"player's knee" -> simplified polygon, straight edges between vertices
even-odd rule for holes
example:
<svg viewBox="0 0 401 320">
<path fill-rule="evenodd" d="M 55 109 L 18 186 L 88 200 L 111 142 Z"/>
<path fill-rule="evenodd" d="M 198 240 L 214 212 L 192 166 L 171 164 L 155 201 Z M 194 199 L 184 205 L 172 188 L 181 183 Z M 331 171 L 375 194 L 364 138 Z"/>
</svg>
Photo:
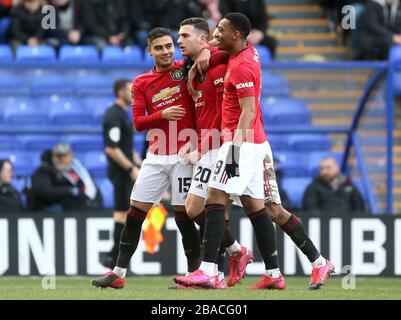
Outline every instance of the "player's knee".
<svg viewBox="0 0 401 320">
<path fill-rule="evenodd" d="M 290 215 L 282 206 L 281 204 L 269 203 L 265 203 L 265 208 L 266 206 L 267 211 L 273 222 L 280 225 L 284 224 L 288 219 Z"/>
<path fill-rule="evenodd" d="M 131 206 L 135 207 L 145 212 L 147 212 L 149 211 L 153 204 L 151 203 L 146 203 L 133 200 L 130 200 L 130 206 Z"/>
<path fill-rule="evenodd" d="M 195 203 L 191 202 L 187 204 L 186 204 L 185 208 L 186 208 L 187 215 L 192 219 L 196 218 L 198 215 L 202 213 L 204 209 L 203 206 L 201 207 L 195 205 Z"/>
</svg>

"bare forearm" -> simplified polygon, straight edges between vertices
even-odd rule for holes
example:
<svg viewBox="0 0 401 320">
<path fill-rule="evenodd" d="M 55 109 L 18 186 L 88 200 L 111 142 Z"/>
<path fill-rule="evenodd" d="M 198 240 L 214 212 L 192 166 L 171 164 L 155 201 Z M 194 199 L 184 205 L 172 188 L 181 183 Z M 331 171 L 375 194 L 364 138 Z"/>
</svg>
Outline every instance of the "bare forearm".
<svg viewBox="0 0 401 320">
<path fill-rule="evenodd" d="M 233 140 L 233 144 L 239 146 L 246 140 L 247 132 L 249 129 L 251 125 L 253 119 L 255 115 L 255 111 L 247 109 L 243 109 L 241 114 L 236 132 Z"/>
<path fill-rule="evenodd" d="M 106 154 L 114 161 L 124 170 L 127 170 L 133 166 L 132 161 L 129 160 L 124 154 L 121 150 L 120 148 L 114 148 L 106 147 Z"/>
</svg>

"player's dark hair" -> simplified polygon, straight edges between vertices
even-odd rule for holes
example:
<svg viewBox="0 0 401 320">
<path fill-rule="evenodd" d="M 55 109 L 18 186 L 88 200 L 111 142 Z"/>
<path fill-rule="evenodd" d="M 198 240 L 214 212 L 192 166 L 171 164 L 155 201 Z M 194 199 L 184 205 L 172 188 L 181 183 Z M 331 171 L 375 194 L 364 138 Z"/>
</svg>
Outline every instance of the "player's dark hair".
<svg viewBox="0 0 401 320">
<path fill-rule="evenodd" d="M 149 45 L 153 40 L 164 36 L 168 36 L 172 37 L 170 29 L 161 27 L 157 27 L 149 31 L 147 39 Z"/>
<path fill-rule="evenodd" d="M 113 90 L 115 97 L 117 97 L 120 90 L 124 89 L 127 84 L 131 82 L 130 80 L 126 79 L 119 79 L 115 81 L 113 86 Z"/>
<path fill-rule="evenodd" d="M 251 23 L 247 16 L 241 13 L 237 12 L 233 12 L 225 15 L 224 18 L 230 21 L 230 23 L 235 31 L 237 31 L 242 35 L 244 39 L 249 35 L 251 28 Z"/>
<path fill-rule="evenodd" d="M 180 27 L 186 25 L 193 25 L 194 27 L 195 28 L 203 32 L 205 35 L 209 36 L 210 33 L 210 29 L 207 21 L 205 20 L 207 19 L 196 17 L 192 17 L 184 20 L 180 23 Z"/>
</svg>

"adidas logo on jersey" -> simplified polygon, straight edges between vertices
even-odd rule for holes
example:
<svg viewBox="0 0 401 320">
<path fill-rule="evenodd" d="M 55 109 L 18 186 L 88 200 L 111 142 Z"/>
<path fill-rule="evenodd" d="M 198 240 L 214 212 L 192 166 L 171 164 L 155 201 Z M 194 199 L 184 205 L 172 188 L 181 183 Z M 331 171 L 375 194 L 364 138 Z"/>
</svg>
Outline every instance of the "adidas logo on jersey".
<svg viewBox="0 0 401 320">
<path fill-rule="evenodd" d="M 200 184 L 195 187 L 198 189 L 203 190 L 204 188 L 203 189 L 203 184 Z"/>
</svg>

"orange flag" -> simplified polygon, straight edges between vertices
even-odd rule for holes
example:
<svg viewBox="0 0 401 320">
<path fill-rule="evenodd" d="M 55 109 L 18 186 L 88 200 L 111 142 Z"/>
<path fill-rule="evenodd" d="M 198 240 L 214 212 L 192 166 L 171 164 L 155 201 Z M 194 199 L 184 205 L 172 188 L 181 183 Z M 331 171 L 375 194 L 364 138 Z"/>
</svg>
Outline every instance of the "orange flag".
<svg viewBox="0 0 401 320">
<path fill-rule="evenodd" d="M 164 240 L 163 236 L 161 232 L 165 222 L 165 220 L 168 215 L 167 211 L 161 203 L 159 206 L 152 207 L 149 211 L 143 225 L 143 235 L 145 243 L 146 251 L 151 254 L 154 254 L 158 249 L 159 244 Z"/>
</svg>

